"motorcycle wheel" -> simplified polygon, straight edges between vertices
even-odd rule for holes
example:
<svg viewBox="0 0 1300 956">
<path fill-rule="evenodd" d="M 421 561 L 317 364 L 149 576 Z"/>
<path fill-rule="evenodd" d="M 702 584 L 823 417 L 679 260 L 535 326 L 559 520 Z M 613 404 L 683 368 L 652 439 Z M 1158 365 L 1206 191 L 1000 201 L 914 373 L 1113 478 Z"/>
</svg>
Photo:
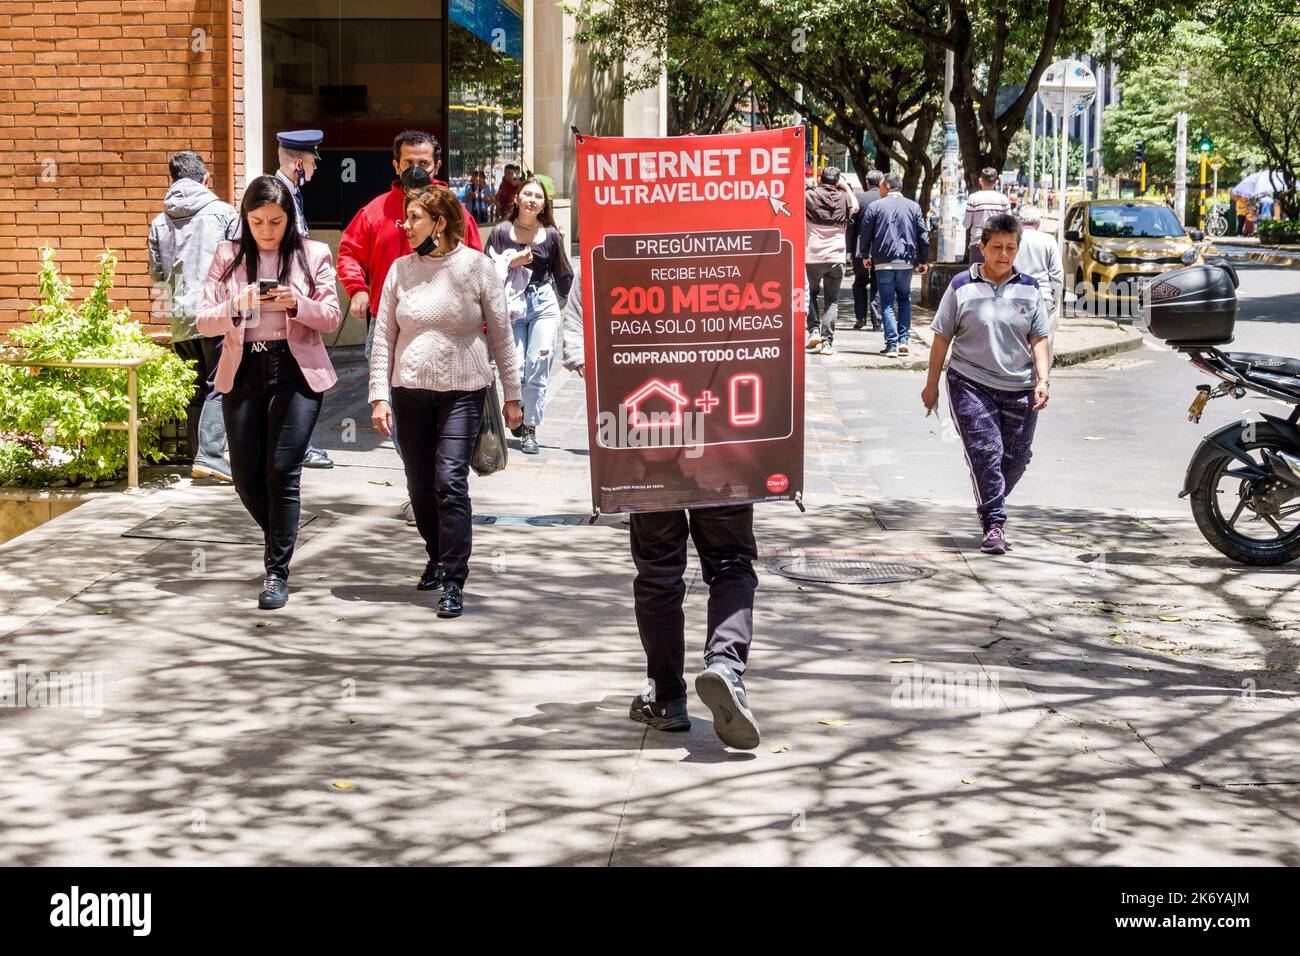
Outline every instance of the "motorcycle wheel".
<svg viewBox="0 0 1300 956">
<path fill-rule="evenodd" d="M 1237 563 L 1252 566 L 1278 566 L 1300 558 L 1300 500 L 1285 501 L 1272 515 L 1258 515 L 1251 506 L 1251 490 L 1256 481 L 1246 476 L 1243 463 L 1226 453 L 1220 453 L 1207 463 L 1200 482 L 1191 494 L 1191 508 L 1198 527 L 1205 538 L 1216 550 Z M 1240 441 L 1237 446 L 1252 458 L 1263 472 L 1269 472 L 1262 456 L 1262 450 L 1296 452 L 1265 422 L 1257 422 L 1253 441 Z M 1256 536 L 1255 532 L 1263 532 L 1265 536 Z"/>
</svg>

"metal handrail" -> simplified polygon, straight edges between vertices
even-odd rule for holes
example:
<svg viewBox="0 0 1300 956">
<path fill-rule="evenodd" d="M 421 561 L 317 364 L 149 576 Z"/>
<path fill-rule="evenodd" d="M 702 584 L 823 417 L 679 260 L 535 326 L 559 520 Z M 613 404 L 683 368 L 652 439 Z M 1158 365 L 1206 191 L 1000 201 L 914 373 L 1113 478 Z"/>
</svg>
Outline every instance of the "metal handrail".
<svg viewBox="0 0 1300 956">
<path fill-rule="evenodd" d="M 139 487 L 138 428 L 148 421 L 140 419 L 138 412 L 137 372 L 140 367 L 156 360 L 159 356 L 150 356 L 127 359 L 107 359 L 33 360 L 13 357 L 5 352 L 22 351 L 14 349 L 0 350 L 0 364 L 13 366 L 43 368 L 74 368 L 122 369 L 127 371 L 128 421 L 103 423 L 103 427 L 108 430 L 126 430 L 128 437 L 128 488 L 133 489 Z"/>
</svg>

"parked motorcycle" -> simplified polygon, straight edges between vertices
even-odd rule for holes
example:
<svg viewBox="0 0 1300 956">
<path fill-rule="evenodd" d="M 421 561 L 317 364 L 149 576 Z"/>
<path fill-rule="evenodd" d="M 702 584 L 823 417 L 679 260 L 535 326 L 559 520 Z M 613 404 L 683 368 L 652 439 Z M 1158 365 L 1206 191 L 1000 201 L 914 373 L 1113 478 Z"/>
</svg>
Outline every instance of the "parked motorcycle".
<svg viewBox="0 0 1300 956">
<path fill-rule="evenodd" d="M 1258 566 L 1282 565 L 1300 557 L 1300 386 L 1300 359 L 1251 353 L 1225 352 L 1218 347 L 1232 343 L 1237 307 L 1237 273 L 1225 259 L 1163 273 L 1141 292 L 1141 317 L 1149 332 L 1187 356 L 1193 365 L 1219 380 L 1217 385 L 1201 384 L 1189 408 L 1189 420 L 1198 423 L 1208 402 L 1228 395 L 1241 400 L 1249 391 L 1296 406 L 1287 418 L 1261 413 L 1258 420 L 1241 420 L 1218 429 L 1204 438 L 1189 463 L 1180 497 L 1190 497 L 1192 512 L 1199 529 L 1211 546 L 1239 564 Z"/>
</svg>

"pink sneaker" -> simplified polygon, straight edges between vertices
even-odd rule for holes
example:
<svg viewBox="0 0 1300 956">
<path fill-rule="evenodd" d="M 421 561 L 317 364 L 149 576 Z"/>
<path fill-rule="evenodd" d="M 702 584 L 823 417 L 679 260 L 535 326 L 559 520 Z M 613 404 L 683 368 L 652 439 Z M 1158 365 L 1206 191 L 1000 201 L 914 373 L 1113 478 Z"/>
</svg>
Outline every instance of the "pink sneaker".
<svg viewBox="0 0 1300 956">
<path fill-rule="evenodd" d="M 993 524 L 988 528 L 983 537 L 980 549 L 982 553 L 997 555 L 1005 554 L 1007 547 L 1001 525 Z"/>
</svg>

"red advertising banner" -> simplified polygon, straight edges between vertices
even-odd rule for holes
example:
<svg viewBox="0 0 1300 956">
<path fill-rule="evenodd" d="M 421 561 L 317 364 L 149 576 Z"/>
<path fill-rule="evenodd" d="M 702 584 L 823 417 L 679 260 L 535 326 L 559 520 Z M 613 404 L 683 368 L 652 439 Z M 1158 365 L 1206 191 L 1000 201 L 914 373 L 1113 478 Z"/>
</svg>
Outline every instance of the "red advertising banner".
<svg viewBox="0 0 1300 956">
<path fill-rule="evenodd" d="M 802 494 L 804 434 L 804 147 L 801 127 L 727 135 L 642 138 L 577 136 L 577 156 L 587 399 L 593 504 L 599 512 L 640 512 L 795 498 Z"/>
</svg>

